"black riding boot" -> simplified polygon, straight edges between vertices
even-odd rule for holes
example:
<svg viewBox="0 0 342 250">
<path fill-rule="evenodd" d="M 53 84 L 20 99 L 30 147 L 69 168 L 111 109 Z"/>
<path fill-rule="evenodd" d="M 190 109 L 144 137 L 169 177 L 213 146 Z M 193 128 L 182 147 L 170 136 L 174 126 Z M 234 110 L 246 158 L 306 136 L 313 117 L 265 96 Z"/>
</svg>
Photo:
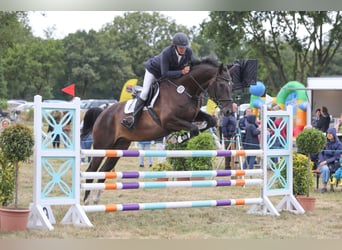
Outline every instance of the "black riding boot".
<svg viewBox="0 0 342 250">
<path fill-rule="evenodd" d="M 124 118 L 121 122 L 122 125 L 131 130 L 132 128 L 133 130 L 136 123 L 139 119 L 141 115 L 141 113 L 145 105 L 145 101 L 138 97 L 134 108 L 133 115 L 134 116 L 131 116 Z"/>
</svg>

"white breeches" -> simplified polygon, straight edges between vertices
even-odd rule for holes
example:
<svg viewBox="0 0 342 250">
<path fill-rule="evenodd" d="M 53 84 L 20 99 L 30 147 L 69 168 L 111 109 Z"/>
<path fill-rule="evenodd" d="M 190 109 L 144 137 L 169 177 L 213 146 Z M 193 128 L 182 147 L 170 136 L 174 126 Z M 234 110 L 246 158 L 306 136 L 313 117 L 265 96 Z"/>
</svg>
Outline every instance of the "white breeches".
<svg viewBox="0 0 342 250">
<path fill-rule="evenodd" d="M 145 72 L 143 84 L 142 90 L 140 96 L 141 99 L 145 101 L 147 98 L 152 84 L 155 79 L 154 75 L 152 74 L 147 70 L 145 70 Z"/>
</svg>

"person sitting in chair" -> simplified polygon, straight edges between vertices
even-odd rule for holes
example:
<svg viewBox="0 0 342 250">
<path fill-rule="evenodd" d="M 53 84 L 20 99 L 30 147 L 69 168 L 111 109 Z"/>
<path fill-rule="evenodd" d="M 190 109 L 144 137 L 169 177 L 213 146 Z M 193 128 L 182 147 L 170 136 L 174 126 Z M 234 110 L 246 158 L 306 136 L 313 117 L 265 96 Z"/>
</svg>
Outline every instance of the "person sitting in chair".
<svg viewBox="0 0 342 250">
<path fill-rule="evenodd" d="M 192 50 L 189 46 L 189 40 L 186 34 L 179 32 L 173 36 L 172 44 L 164 49 L 160 54 L 149 59 L 145 64 L 145 69 L 146 69 L 143 83 L 143 87 L 140 96 L 137 97 L 137 100 L 134 108 L 133 115 L 125 118 L 121 121 L 122 125 L 129 129 L 134 129 L 134 127 L 140 117 L 143 107 L 144 107 L 153 82 L 162 77 L 177 78 L 189 73 L 190 69 L 189 63 L 195 60 Z"/>
<path fill-rule="evenodd" d="M 336 129 L 334 128 L 328 128 L 326 136 L 327 138 L 327 143 L 323 151 L 319 153 L 318 158 L 318 169 L 321 175 L 322 179 L 323 187 L 321 191 L 323 193 L 327 192 L 327 184 L 330 177 L 330 170 L 329 166 L 334 165 L 335 161 L 339 161 L 340 156 L 342 147 L 342 145 L 338 138 L 336 134 Z"/>
</svg>

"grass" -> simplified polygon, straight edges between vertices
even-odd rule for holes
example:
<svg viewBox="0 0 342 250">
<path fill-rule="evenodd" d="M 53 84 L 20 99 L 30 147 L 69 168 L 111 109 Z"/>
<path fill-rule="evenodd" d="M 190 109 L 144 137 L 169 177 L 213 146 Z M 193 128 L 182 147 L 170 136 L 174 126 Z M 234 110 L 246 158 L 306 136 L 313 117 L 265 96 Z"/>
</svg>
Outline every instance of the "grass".
<svg viewBox="0 0 342 250">
<path fill-rule="evenodd" d="M 310 194 L 316 198 L 316 209 L 312 212 L 307 212 L 302 215 L 297 215 L 287 212 L 281 212 L 280 217 L 256 215 L 247 213 L 251 206 L 169 209 L 163 210 L 122 212 L 110 213 L 88 213 L 88 217 L 95 227 L 90 228 L 59 224 L 67 210 L 69 206 L 53 206 L 54 215 L 57 221 L 53 231 L 43 230 L 33 230 L 29 229 L 23 232 L 0 232 L 0 239 L 143 239 L 341 239 L 342 201 L 341 187 L 333 192 L 322 194 L 315 189 Z M 259 197 L 260 187 L 252 187 L 188 188 L 104 191 L 101 197 L 101 204 L 119 203 L 197 200 L 236 198 Z M 19 200 L 22 206 L 28 206 L 33 199 L 33 161 L 22 164 L 20 171 L 20 176 Z M 138 170 L 138 158 L 123 158 L 118 162 L 117 171 Z M 281 197 L 272 197 L 272 201 L 275 205 Z M 83 171 L 87 166 L 82 166 Z"/>
</svg>

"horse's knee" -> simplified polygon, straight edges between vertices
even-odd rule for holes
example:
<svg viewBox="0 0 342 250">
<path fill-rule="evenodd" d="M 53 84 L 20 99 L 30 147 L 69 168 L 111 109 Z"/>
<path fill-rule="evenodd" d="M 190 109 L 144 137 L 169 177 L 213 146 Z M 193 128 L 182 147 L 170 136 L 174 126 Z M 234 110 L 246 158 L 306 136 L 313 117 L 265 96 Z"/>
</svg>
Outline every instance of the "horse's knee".
<svg viewBox="0 0 342 250">
<path fill-rule="evenodd" d="M 199 130 L 197 126 L 193 126 L 190 131 L 190 135 L 191 137 L 199 135 Z"/>
<path fill-rule="evenodd" d="M 208 126 L 211 127 L 217 127 L 217 120 L 212 116 L 211 115 Z"/>
</svg>

